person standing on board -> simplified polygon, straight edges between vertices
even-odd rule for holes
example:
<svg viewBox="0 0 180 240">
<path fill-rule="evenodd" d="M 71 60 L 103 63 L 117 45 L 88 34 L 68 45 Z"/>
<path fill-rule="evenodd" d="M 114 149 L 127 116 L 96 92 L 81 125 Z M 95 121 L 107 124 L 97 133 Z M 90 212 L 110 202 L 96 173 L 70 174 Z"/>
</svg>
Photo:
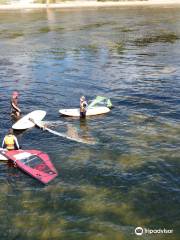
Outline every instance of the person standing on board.
<svg viewBox="0 0 180 240">
<path fill-rule="evenodd" d="M 12 150 L 16 150 L 20 149 L 18 141 L 16 137 L 13 133 L 13 129 L 9 129 L 8 133 L 7 134 L 4 138 L 2 143 L 2 147 L 3 149 L 7 149 L 8 151 Z"/>
<path fill-rule="evenodd" d="M 18 106 L 18 101 L 19 93 L 16 91 L 14 91 L 11 98 L 11 116 L 15 116 L 16 118 L 20 118 L 21 111 L 19 107 Z"/>
<path fill-rule="evenodd" d="M 81 96 L 80 101 L 80 118 L 85 118 L 86 117 L 86 113 L 88 105 L 84 96 Z"/>
</svg>

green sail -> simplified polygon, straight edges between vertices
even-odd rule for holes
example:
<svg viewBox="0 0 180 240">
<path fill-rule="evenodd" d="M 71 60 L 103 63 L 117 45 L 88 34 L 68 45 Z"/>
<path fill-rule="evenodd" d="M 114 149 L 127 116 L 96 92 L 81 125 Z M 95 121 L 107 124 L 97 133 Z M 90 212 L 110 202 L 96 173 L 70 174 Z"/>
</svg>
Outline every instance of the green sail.
<svg viewBox="0 0 180 240">
<path fill-rule="evenodd" d="M 112 103 L 110 99 L 106 97 L 101 96 L 97 96 L 96 98 L 91 101 L 88 107 L 90 108 L 93 107 L 101 106 L 105 106 L 109 108 L 113 107 L 112 106 Z"/>
</svg>

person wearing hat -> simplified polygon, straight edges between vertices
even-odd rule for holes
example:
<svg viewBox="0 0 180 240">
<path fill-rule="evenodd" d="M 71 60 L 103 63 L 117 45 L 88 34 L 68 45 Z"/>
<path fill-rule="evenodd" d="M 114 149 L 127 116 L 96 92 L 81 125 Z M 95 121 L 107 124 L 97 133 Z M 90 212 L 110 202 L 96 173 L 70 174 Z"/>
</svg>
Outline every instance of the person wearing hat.
<svg viewBox="0 0 180 240">
<path fill-rule="evenodd" d="M 3 149 L 7 149 L 8 151 L 13 150 L 18 150 L 20 148 L 19 145 L 18 141 L 16 137 L 13 133 L 13 129 L 9 129 L 8 133 L 7 134 L 4 138 L 2 143 L 2 147 Z"/>
<path fill-rule="evenodd" d="M 80 118 L 85 118 L 86 117 L 86 113 L 88 105 L 84 96 L 81 96 L 80 101 Z"/>
<path fill-rule="evenodd" d="M 19 118 L 21 113 L 21 111 L 19 107 L 18 106 L 18 99 L 19 93 L 16 91 L 14 91 L 11 98 L 11 115 L 16 117 Z"/>
</svg>

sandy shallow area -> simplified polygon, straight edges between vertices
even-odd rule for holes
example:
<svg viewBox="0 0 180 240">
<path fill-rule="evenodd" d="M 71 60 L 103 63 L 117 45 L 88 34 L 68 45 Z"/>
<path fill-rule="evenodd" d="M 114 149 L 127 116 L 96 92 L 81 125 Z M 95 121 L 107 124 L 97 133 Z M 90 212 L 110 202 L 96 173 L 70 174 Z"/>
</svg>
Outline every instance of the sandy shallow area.
<svg viewBox="0 0 180 240">
<path fill-rule="evenodd" d="M 84 8 L 103 7 L 107 7 L 126 6 L 141 6 L 160 5 L 180 5 L 180 0 L 146 0 L 144 1 L 128 1 L 114 2 L 110 1 L 106 2 L 86 1 L 69 1 L 56 4 L 28 4 L 20 3 L 5 5 L 0 5 L 0 10 L 7 10 L 26 9 L 34 9 L 53 8 Z"/>
</svg>

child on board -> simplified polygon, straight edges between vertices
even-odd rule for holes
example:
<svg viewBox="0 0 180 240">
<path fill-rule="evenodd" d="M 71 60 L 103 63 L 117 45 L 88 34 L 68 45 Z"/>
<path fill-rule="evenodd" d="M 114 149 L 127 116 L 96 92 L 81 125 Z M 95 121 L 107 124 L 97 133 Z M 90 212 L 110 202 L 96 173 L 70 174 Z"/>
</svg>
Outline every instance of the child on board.
<svg viewBox="0 0 180 240">
<path fill-rule="evenodd" d="M 16 91 L 15 90 L 12 94 L 11 101 L 11 115 L 17 117 L 15 118 L 19 118 L 21 113 L 21 111 L 19 107 L 18 106 L 18 101 L 19 93 Z"/>
<path fill-rule="evenodd" d="M 7 134 L 4 138 L 2 143 L 2 147 L 3 149 L 7 149 L 8 151 L 13 150 L 18 150 L 20 148 L 19 145 L 18 141 L 16 137 L 13 132 L 13 129 L 9 129 Z"/>
<path fill-rule="evenodd" d="M 80 118 L 85 118 L 86 117 L 86 113 L 88 105 L 84 96 L 81 96 L 80 101 Z"/>
</svg>

